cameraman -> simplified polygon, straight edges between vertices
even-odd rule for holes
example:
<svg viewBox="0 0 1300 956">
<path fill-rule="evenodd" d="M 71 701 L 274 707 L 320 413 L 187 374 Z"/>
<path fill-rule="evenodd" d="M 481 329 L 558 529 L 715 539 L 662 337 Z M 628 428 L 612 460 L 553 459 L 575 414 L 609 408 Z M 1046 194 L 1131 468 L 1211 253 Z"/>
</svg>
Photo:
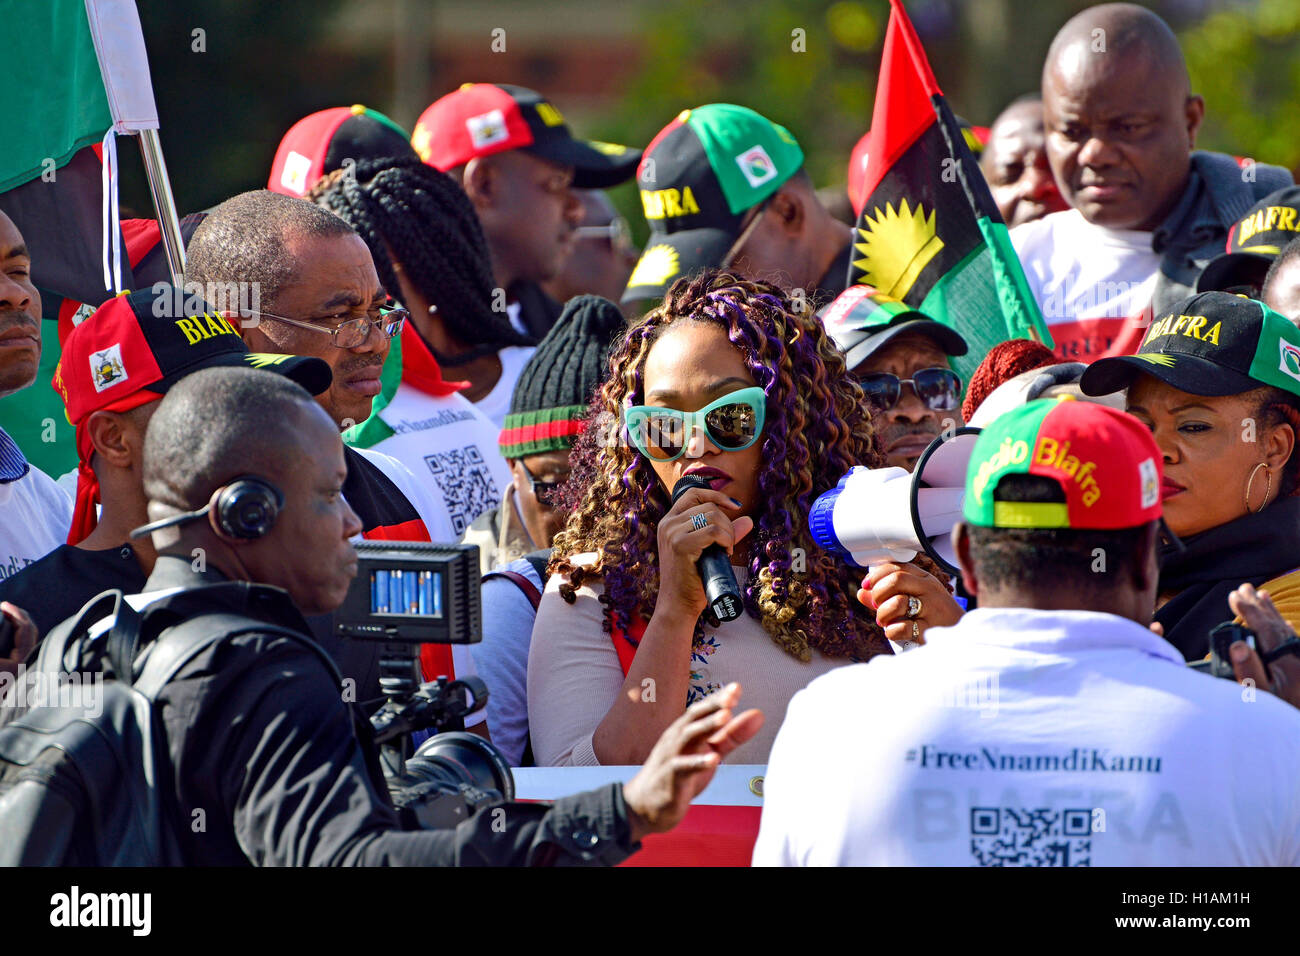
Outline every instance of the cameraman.
<svg viewBox="0 0 1300 956">
<path fill-rule="evenodd" d="M 1156 550 L 1161 512 L 1161 453 L 1146 426 L 1121 411 L 1073 400 L 1039 400 L 1004 414 L 980 434 L 968 468 L 963 521 L 953 531 L 964 582 L 982 605 L 950 628 L 934 628 L 919 649 L 826 674 L 793 698 L 772 751 L 754 863 L 792 865 L 1300 865 L 1300 714 L 1271 694 L 1192 672 L 1177 649 L 1150 629 L 1158 581 Z M 1234 599 L 1248 621 L 1256 618 L 1257 595 L 1244 591 Z M 825 734 L 828 726 L 863 728 L 856 738 Z"/>
<path fill-rule="evenodd" d="M 171 762 L 182 860 L 186 864 L 323 865 L 613 864 L 634 851 L 643 834 L 672 828 L 722 757 L 754 734 L 763 721 L 757 710 L 730 716 L 739 691 L 735 685 L 690 711 L 670 728 L 636 779 L 544 804 L 506 804 L 504 815 L 484 810 L 453 830 L 402 832 L 358 709 L 345 703 L 322 662 L 307 648 L 283 635 L 248 633 L 216 643 L 185 666 L 159 695 L 159 709 Z M 216 612 L 230 612 L 308 634 L 302 615 L 331 612 L 342 603 L 357 568 L 350 540 L 361 524 L 340 493 L 347 472 L 338 428 L 302 388 L 285 379 L 246 369 L 224 368 L 195 372 L 170 389 L 150 422 L 144 449 L 144 485 L 152 521 L 204 508 L 220 489 L 248 475 L 274 486 L 284 500 L 269 529 L 257 537 L 236 537 L 212 512 L 152 533 L 158 558 L 145 590 L 174 601 L 176 591 L 225 584 L 199 596 Z"/>
</svg>

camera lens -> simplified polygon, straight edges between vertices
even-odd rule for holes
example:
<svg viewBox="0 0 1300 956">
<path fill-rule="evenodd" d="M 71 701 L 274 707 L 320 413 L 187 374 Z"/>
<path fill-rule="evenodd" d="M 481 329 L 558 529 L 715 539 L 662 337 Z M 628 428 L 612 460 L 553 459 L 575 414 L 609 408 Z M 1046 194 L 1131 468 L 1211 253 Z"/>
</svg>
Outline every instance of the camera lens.
<svg viewBox="0 0 1300 956">
<path fill-rule="evenodd" d="M 447 732 L 438 734 L 425 741 L 405 764 L 405 774 L 413 781 L 433 783 L 453 792 L 463 784 L 483 791 L 495 792 L 506 800 L 513 800 L 515 791 L 513 777 L 506 759 L 496 747 L 481 737 L 465 732 Z"/>
</svg>

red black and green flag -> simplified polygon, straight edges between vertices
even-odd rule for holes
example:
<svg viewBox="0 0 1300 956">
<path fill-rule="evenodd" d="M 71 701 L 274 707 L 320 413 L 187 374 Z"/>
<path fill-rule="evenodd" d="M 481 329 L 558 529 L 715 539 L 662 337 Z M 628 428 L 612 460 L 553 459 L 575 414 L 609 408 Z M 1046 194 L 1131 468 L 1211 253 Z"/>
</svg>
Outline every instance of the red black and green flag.
<svg viewBox="0 0 1300 956">
<path fill-rule="evenodd" d="M 952 361 L 965 382 L 992 346 L 1012 338 L 1035 338 L 1050 347 L 1052 342 L 984 178 L 933 75 L 924 51 L 899 0 L 891 0 L 892 11 L 885 39 L 863 187 L 866 198 L 855 232 L 849 283 L 871 285 L 960 332 L 970 345 L 967 355 Z"/>
<path fill-rule="evenodd" d="M 98 145 L 113 122 L 91 32 L 84 0 L 3 0 L 11 42 L 10 76 L 25 77 L 8 103 L 6 148 L 0 152 L 0 208 L 15 222 L 31 252 L 33 281 L 42 292 L 46 317 L 57 315 L 60 297 L 97 305 L 114 295 L 104 280 L 102 163 Z M 115 229 L 114 241 L 122 244 L 121 232 Z M 128 288 L 129 271 L 122 278 Z"/>
</svg>

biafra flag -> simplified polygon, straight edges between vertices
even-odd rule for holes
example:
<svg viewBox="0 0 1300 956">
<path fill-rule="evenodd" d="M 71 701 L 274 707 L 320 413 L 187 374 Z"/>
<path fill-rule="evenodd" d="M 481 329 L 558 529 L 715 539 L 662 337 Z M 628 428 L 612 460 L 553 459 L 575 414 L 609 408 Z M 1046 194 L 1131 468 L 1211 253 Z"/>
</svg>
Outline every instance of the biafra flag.
<svg viewBox="0 0 1300 956">
<path fill-rule="evenodd" d="M 98 146 L 112 120 L 87 16 L 85 0 L 2 0 L 0 7 L 8 37 L 6 65 L 10 88 L 6 104 L 6 139 L 0 154 L 0 207 L 19 228 L 30 253 L 32 280 L 41 293 L 43 310 L 41 360 L 35 385 L 0 399 L 0 423 L 34 465 L 55 476 L 75 467 L 77 460 L 72 428 L 66 418 L 62 401 L 49 385 L 60 354 L 56 320 L 65 301 L 74 300 L 96 306 L 114 295 L 104 282 L 102 165 Z M 123 269 L 123 284 L 131 288 L 131 271 Z M 114 241 L 122 244 L 121 230 L 114 228 Z"/>
<path fill-rule="evenodd" d="M 965 383 L 992 346 L 1012 338 L 1034 338 L 1051 348 L 1052 342 L 985 181 L 936 82 L 924 52 L 899 0 L 891 0 L 892 10 L 885 39 L 872 123 L 863 191 L 867 198 L 858 220 L 848 282 L 871 285 L 960 332 L 971 347 L 966 356 L 951 360 Z"/>
</svg>

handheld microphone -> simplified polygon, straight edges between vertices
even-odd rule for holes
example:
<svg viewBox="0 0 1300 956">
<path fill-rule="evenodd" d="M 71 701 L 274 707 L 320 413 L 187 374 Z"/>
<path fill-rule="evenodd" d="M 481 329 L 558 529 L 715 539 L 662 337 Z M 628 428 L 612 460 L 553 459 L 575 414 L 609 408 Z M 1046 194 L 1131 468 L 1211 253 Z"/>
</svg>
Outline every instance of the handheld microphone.
<svg viewBox="0 0 1300 956">
<path fill-rule="evenodd" d="M 707 601 L 719 621 L 724 622 L 738 618 L 743 610 L 743 601 L 729 557 L 723 548 L 715 543 L 706 547 L 695 565 L 703 582 Z M 708 481 L 696 475 L 685 475 L 675 483 L 670 500 L 674 503 L 688 490 L 694 488 L 712 488 Z"/>
</svg>

